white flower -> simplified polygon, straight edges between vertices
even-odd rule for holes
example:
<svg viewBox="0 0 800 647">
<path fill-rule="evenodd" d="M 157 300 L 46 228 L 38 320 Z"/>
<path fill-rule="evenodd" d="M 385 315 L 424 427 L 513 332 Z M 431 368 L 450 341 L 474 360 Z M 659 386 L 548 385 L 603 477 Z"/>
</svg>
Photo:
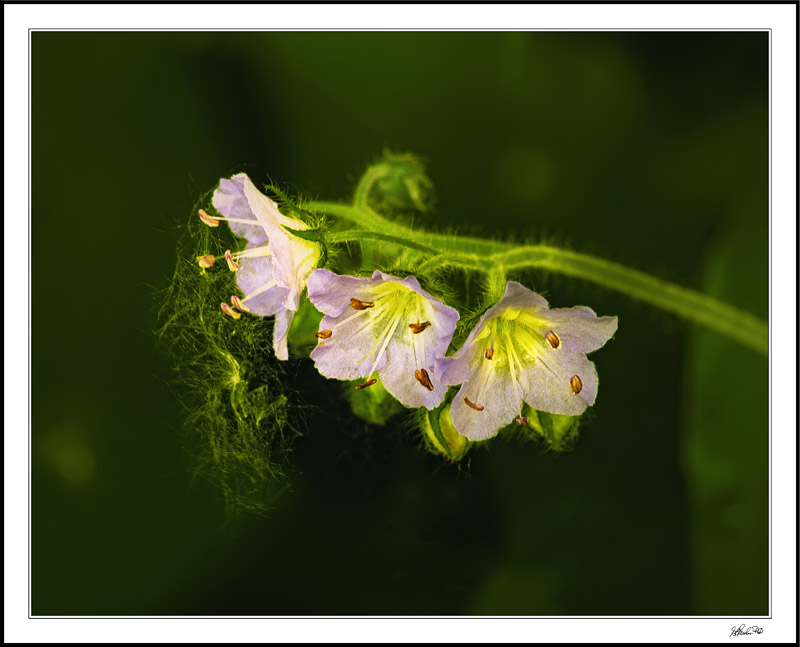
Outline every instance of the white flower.
<svg viewBox="0 0 800 647">
<path fill-rule="evenodd" d="M 515 282 L 508 282 L 503 298 L 485 313 L 460 349 L 453 356 L 441 358 L 438 363 L 439 378 L 447 384 L 462 384 L 450 408 L 450 415 L 457 432 L 471 440 L 482 440 L 493 436 L 520 414 L 523 400 L 535 409 L 557 414 L 578 415 L 595 402 L 599 381 L 594 365 L 585 355 L 603 346 L 617 330 L 617 316 L 598 317 L 591 309 L 581 306 L 565 309 L 549 309 L 546 299 Z"/>
<path fill-rule="evenodd" d="M 377 271 L 370 277 L 341 276 L 324 269 L 316 269 L 308 281 L 309 300 L 325 315 L 316 334 L 319 341 L 311 356 L 322 376 L 344 380 L 367 380 L 356 389 L 372 386 L 379 377 L 385 388 L 405 406 L 432 409 L 440 404 L 448 389 L 436 374 L 436 362 L 446 352 L 459 318 L 458 312 L 423 290 L 414 275 L 402 279 Z"/>
<path fill-rule="evenodd" d="M 224 218 L 213 217 L 201 210 L 199 216 L 209 226 L 218 226 L 220 220 L 227 221 L 234 234 L 249 241 L 245 249 L 237 253 L 226 252 L 225 257 L 230 269 L 238 272 L 237 283 L 244 293 L 244 298 L 232 297 L 234 308 L 263 316 L 275 315 L 274 348 L 277 357 L 282 360 L 288 359 L 287 335 L 294 313 L 299 309 L 299 300 L 311 272 L 319 262 L 321 251 L 319 244 L 293 235 L 285 229 L 300 230 L 308 229 L 308 225 L 301 221 L 284 216 L 273 201 L 257 189 L 246 174 L 242 173 L 221 180 L 212 200 L 213 206 Z M 208 256 L 198 257 L 198 262 L 205 267 L 211 262 Z M 224 311 L 235 311 L 225 304 Z"/>
</svg>

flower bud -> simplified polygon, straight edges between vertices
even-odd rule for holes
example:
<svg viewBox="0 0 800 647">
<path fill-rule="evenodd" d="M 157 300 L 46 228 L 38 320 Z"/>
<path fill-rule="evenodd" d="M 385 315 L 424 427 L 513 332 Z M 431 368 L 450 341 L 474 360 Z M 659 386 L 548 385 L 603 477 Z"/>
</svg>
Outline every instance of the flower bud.
<svg viewBox="0 0 800 647">
<path fill-rule="evenodd" d="M 418 420 L 426 445 L 432 452 L 444 456 L 448 461 L 456 462 L 465 456 L 472 444 L 467 438 L 458 434 L 453 424 L 449 413 L 451 402 L 446 399 L 444 403 L 433 410 L 420 409 Z"/>
<path fill-rule="evenodd" d="M 522 416 L 517 419 L 517 425 L 530 436 L 542 440 L 553 450 L 559 452 L 571 449 L 577 439 L 581 415 L 575 416 L 556 414 L 535 410 L 526 404 L 523 408 Z"/>
<path fill-rule="evenodd" d="M 374 167 L 369 168 L 367 173 L 380 171 L 373 187 L 371 196 L 378 208 L 385 211 L 409 211 L 426 212 L 431 209 L 434 199 L 433 184 L 426 175 L 422 162 L 412 154 L 394 154 L 386 152 L 380 162 Z"/>
<path fill-rule="evenodd" d="M 399 402 L 386 390 L 381 381 L 373 378 L 370 381 L 358 380 L 349 383 L 345 391 L 353 412 L 357 416 L 368 423 L 376 425 L 384 425 L 392 417 L 404 409 L 403 405 Z"/>
</svg>

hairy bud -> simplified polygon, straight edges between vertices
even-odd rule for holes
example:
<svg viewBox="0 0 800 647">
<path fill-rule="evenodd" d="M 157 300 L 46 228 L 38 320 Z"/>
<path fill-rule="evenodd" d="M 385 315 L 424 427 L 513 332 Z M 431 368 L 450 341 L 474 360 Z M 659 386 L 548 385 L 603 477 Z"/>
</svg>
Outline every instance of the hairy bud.
<svg viewBox="0 0 800 647">
<path fill-rule="evenodd" d="M 424 165 L 416 156 L 409 154 L 394 154 L 387 151 L 379 162 L 368 169 L 363 179 L 371 178 L 369 200 L 381 212 L 407 212 L 412 211 L 424 213 L 431 210 L 434 200 L 434 191 L 432 183 L 425 173 Z"/>
<path fill-rule="evenodd" d="M 576 416 L 553 414 L 533 409 L 525 404 L 521 418 L 516 419 L 517 425 L 530 436 L 544 441 L 552 450 L 559 452 L 572 449 L 577 438 L 581 415 Z"/>
<path fill-rule="evenodd" d="M 473 443 L 458 433 L 453 425 L 449 412 L 451 402 L 447 398 L 444 403 L 433 410 L 419 409 L 418 423 L 426 444 L 430 451 L 444 457 L 449 461 L 456 462 L 464 457 Z"/>
</svg>

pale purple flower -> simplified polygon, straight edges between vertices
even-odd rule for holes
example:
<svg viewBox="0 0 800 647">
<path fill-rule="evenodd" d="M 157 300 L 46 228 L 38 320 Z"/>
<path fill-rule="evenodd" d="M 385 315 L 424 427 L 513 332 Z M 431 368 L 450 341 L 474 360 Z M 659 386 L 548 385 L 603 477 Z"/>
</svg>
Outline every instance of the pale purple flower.
<svg viewBox="0 0 800 647">
<path fill-rule="evenodd" d="M 308 281 L 309 300 L 324 314 L 317 336 L 319 341 L 311 356 L 321 374 L 327 377 L 344 380 L 365 380 L 358 388 L 370 387 L 379 378 L 388 392 L 406 406 L 432 409 L 440 404 L 449 388 L 439 379 L 437 361 L 446 352 L 459 318 L 458 312 L 422 289 L 414 275 L 401 279 L 376 270 L 370 278 L 337 275 L 325 269 L 314 270 Z"/>
<path fill-rule="evenodd" d="M 210 226 L 217 226 L 220 220 L 226 220 L 234 234 L 249 241 L 244 250 L 233 254 L 226 252 L 225 258 L 231 270 L 237 271 L 237 284 L 244 294 L 243 298 L 231 297 L 234 307 L 263 316 L 275 315 L 274 348 L 277 358 L 284 360 L 288 359 L 287 335 L 293 317 L 299 306 L 299 301 L 309 275 L 319 261 L 321 250 L 319 244 L 291 235 L 284 227 L 296 230 L 309 229 L 304 222 L 284 216 L 273 201 L 257 189 L 246 174 L 240 173 L 229 179 L 222 179 L 212 198 L 213 207 L 225 218 L 215 218 L 201 211 L 200 218 Z M 199 257 L 198 262 L 205 267 L 214 260 L 208 257 Z M 222 310 L 236 312 L 225 304 Z"/>
<path fill-rule="evenodd" d="M 452 356 L 440 359 L 437 366 L 440 379 L 449 385 L 462 384 L 461 389 L 451 405 L 450 414 L 456 430 L 471 440 L 482 440 L 492 436 L 520 415 L 523 400 L 535 409 L 557 414 L 578 415 L 595 402 L 599 380 L 594 365 L 585 354 L 602 347 L 617 330 L 617 318 L 612 316 L 598 317 L 591 309 L 581 306 L 565 309 L 549 309 L 546 299 L 515 282 L 508 282 L 503 298 L 485 313 L 460 349 Z"/>
</svg>

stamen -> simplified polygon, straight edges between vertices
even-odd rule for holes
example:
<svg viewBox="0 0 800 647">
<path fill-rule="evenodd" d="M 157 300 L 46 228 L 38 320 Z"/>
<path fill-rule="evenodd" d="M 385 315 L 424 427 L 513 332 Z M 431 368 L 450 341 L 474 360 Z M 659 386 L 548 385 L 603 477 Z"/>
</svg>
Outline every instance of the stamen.
<svg viewBox="0 0 800 647">
<path fill-rule="evenodd" d="M 515 421 L 517 425 L 523 425 L 528 423 L 528 418 L 524 416 L 519 416 Z"/>
<path fill-rule="evenodd" d="M 415 371 L 414 375 L 417 381 L 424 387 L 430 391 L 434 391 L 434 387 L 431 382 L 427 370 L 423 368 Z"/>
<path fill-rule="evenodd" d="M 203 223 L 210 227 L 218 227 L 220 223 L 220 220 L 211 216 L 204 210 L 200 209 L 198 212 L 199 217 Z"/>
<path fill-rule="evenodd" d="M 239 319 L 241 317 L 241 313 L 231 308 L 227 303 L 223 302 L 219 305 L 225 314 L 235 319 Z"/>
<path fill-rule="evenodd" d="M 230 250 L 226 250 L 224 256 L 230 270 L 235 271 L 239 269 L 239 265 L 233 260 L 232 254 Z"/>
<path fill-rule="evenodd" d="M 561 341 L 559 337 L 555 332 L 551 330 L 545 334 L 545 338 L 549 343 L 553 349 L 557 349 L 561 345 Z"/>
<path fill-rule="evenodd" d="M 471 408 L 477 411 L 482 411 L 484 410 L 484 406 L 472 402 L 466 397 L 464 397 L 464 400 L 467 405 Z"/>
<path fill-rule="evenodd" d="M 374 302 L 367 302 L 354 298 L 350 298 L 351 307 L 356 310 L 364 310 L 368 308 L 374 308 Z"/>
<path fill-rule="evenodd" d="M 512 339 L 507 327 L 504 331 L 504 335 L 507 345 L 507 352 L 508 360 L 512 381 L 516 384 L 517 381 L 515 364 L 515 360 L 518 362 Z M 521 363 L 520 365 L 520 371 L 522 368 Z"/>
<path fill-rule="evenodd" d="M 386 349 L 392 338 L 401 318 L 401 312 L 398 312 L 391 324 L 387 328 L 385 334 L 385 339 L 378 353 L 377 358 L 373 358 L 372 365 L 372 372 L 380 361 Z M 376 344 L 380 342 L 380 338 Z"/>
<path fill-rule="evenodd" d="M 377 379 L 373 378 L 362 384 L 357 385 L 353 388 L 356 390 L 361 390 L 365 388 L 369 387 L 373 385 L 377 382 Z"/>
<path fill-rule="evenodd" d="M 209 268 L 213 266 L 216 260 L 214 256 L 210 254 L 207 255 L 199 256 L 196 259 L 198 263 L 202 268 Z"/>
<path fill-rule="evenodd" d="M 571 387 L 574 394 L 579 394 L 582 389 L 582 381 L 578 375 L 573 375 L 570 381 Z"/>
<path fill-rule="evenodd" d="M 269 281 L 251 293 L 245 296 L 242 302 L 246 301 L 259 295 L 270 289 L 276 285 L 276 281 L 274 280 Z"/>
<path fill-rule="evenodd" d="M 328 329 L 327 329 L 314 333 L 315 337 L 325 340 L 329 339 L 332 335 L 332 331 Z"/>
<path fill-rule="evenodd" d="M 366 311 L 361 311 L 352 314 L 348 316 L 344 319 L 338 322 L 333 326 L 333 330 L 334 330 L 343 325 L 354 319 L 364 315 Z M 355 334 L 357 333 L 352 333 Z"/>
<path fill-rule="evenodd" d="M 414 334 L 418 334 L 422 332 L 426 329 L 431 326 L 430 321 L 426 321 L 422 323 L 413 323 L 409 324 L 409 328 L 411 329 Z"/>
<path fill-rule="evenodd" d="M 426 345 L 425 340 L 419 337 L 419 352 L 417 352 L 417 343 L 418 339 L 412 332 L 412 336 L 414 343 L 414 352 L 415 360 L 420 359 L 417 365 L 426 366 L 426 351 L 425 349 Z M 414 298 L 415 302 L 416 316 L 418 322 L 421 321 L 421 306 L 419 298 Z"/>
<path fill-rule="evenodd" d="M 251 310 L 246 306 L 245 306 L 241 299 L 236 295 L 231 295 L 231 302 L 233 306 L 243 312 L 248 312 Z"/>
<path fill-rule="evenodd" d="M 258 247 L 242 250 L 231 255 L 233 259 L 238 259 L 253 257 L 272 256 L 271 248 L 269 244 Z"/>
<path fill-rule="evenodd" d="M 490 360 L 492 360 L 494 355 L 494 348 L 489 348 L 485 350 L 484 355 L 485 359 Z"/>
</svg>

